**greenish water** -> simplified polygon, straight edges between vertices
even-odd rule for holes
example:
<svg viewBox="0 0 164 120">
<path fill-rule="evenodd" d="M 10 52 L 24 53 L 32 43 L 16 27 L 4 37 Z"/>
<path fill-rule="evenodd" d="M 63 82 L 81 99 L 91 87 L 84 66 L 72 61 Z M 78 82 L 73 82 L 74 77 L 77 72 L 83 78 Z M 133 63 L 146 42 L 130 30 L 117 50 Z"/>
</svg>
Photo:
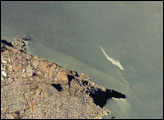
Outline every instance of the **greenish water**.
<svg viewBox="0 0 164 120">
<path fill-rule="evenodd" d="M 1 34 L 2 38 L 10 39 L 14 37 L 25 35 L 31 36 L 32 40 L 30 47 L 30 51 L 34 54 L 54 62 L 66 68 L 70 68 L 79 72 L 87 73 L 91 75 L 94 82 L 102 86 L 116 90 L 126 94 L 128 99 L 124 100 L 118 100 L 114 99 L 109 101 L 105 107 L 111 110 L 113 113 L 105 118 L 110 118 L 114 115 L 117 118 L 163 118 L 163 10 L 163 2 L 116 2 L 112 1 L 108 2 L 103 1 L 103 2 L 74 2 L 1 2 Z M 108 55 L 115 59 L 120 61 L 125 70 L 122 71 L 106 59 L 100 48 L 101 45 Z"/>
</svg>

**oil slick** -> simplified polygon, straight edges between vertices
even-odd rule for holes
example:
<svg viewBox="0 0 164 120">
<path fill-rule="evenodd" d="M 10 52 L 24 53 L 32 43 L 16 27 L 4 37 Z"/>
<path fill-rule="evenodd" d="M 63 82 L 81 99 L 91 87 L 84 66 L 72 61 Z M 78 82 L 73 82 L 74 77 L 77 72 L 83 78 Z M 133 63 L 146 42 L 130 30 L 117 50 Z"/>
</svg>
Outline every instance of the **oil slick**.
<svg viewBox="0 0 164 120">
<path fill-rule="evenodd" d="M 133 67 L 129 65 L 129 67 L 134 73 L 134 71 Z"/>
<path fill-rule="evenodd" d="M 121 111 L 121 113 L 125 115 L 126 118 L 129 116 L 125 114 L 128 113 L 132 114 L 131 110 L 131 106 L 129 102 L 125 99 L 112 98 L 112 100 L 116 102 L 118 106 L 120 111 Z"/>
<path fill-rule="evenodd" d="M 101 48 L 100 46 L 101 50 L 105 56 L 107 60 L 111 62 L 111 63 L 119 68 L 121 69 L 119 70 L 124 70 L 124 69 L 120 63 L 120 62 L 108 56 L 104 50 L 102 46 Z"/>
</svg>

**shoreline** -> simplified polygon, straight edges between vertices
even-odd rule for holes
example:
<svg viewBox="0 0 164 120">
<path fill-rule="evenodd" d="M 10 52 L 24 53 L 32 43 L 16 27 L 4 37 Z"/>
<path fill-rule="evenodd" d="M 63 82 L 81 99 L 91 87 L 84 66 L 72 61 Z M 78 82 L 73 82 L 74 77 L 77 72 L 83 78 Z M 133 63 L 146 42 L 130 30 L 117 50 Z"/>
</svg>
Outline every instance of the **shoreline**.
<svg viewBox="0 0 164 120">
<path fill-rule="evenodd" d="M 1 91 L 5 91 L 1 94 L 2 102 L 2 106 L 1 118 L 17 118 L 19 117 L 23 119 L 26 118 L 49 118 L 53 119 L 64 118 L 83 118 L 81 119 L 88 118 L 88 119 L 95 118 L 102 118 L 107 115 L 111 112 L 105 108 L 107 101 L 113 97 L 118 98 L 126 98 L 125 95 L 114 90 L 109 89 L 101 87 L 92 82 L 90 76 L 83 73 L 79 74 L 75 71 L 70 70 L 62 67 L 54 63 L 48 61 L 39 57 L 26 53 L 25 48 L 24 42 L 17 39 L 18 44 L 14 42 L 8 42 L 5 40 L 1 40 L 1 69 L 2 67 L 1 73 L 3 73 L 1 76 Z M 12 99 L 11 98 L 9 102 L 5 103 L 5 100 L 10 98 L 16 96 L 16 100 Z M 13 96 L 5 96 L 6 90 Z M 7 106 L 12 103 L 13 110 Z M 12 102 L 16 102 L 20 104 L 19 106 Z M 46 108 L 42 109 L 43 105 Z M 42 111 L 49 111 L 46 113 Z M 17 92 L 13 91 L 17 89 Z"/>
</svg>

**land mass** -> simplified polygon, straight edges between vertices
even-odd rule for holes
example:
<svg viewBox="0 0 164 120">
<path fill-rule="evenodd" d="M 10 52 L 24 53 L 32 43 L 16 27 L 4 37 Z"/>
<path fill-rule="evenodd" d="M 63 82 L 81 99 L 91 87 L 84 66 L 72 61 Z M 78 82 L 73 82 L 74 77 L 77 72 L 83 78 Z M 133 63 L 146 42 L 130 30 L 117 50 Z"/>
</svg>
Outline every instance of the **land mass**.
<svg viewBox="0 0 164 120">
<path fill-rule="evenodd" d="M 1 119 L 91 119 L 102 118 L 107 115 L 110 111 L 104 107 L 109 99 L 112 99 L 112 97 L 121 98 L 125 98 L 127 97 L 123 94 L 114 90 L 104 88 L 94 84 L 91 80 L 91 77 L 88 75 L 83 73 L 79 74 L 75 71 L 70 70 L 53 63 L 41 58 L 27 53 L 25 48 L 26 42 L 30 39 L 26 37 L 18 37 L 20 38 L 15 38 L 13 42 L 9 42 L 5 40 L 1 40 Z"/>
</svg>

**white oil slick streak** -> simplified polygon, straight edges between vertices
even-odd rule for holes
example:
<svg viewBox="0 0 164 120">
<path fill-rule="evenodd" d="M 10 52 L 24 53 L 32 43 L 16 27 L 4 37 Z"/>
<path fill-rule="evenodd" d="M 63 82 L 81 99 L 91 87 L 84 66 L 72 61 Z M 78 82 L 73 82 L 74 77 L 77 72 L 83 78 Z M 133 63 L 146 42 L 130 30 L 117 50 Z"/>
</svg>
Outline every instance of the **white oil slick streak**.
<svg viewBox="0 0 164 120">
<path fill-rule="evenodd" d="M 119 61 L 115 60 L 107 55 L 102 46 L 101 48 L 100 46 L 101 50 L 105 56 L 108 61 L 109 61 L 114 65 L 120 68 L 120 70 L 124 70 L 124 69 L 120 63 Z"/>
<path fill-rule="evenodd" d="M 113 98 L 112 99 L 113 101 L 114 99 L 115 103 L 116 101 L 121 111 L 121 113 L 125 115 L 125 116 L 129 116 L 128 115 L 127 113 L 131 113 L 131 106 L 129 102 L 125 99 Z"/>
<path fill-rule="evenodd" d="M 129 67 L 133 72 L 134 70 L 132 67 L 132 66 L 129 65 Z"/>
</svg>

